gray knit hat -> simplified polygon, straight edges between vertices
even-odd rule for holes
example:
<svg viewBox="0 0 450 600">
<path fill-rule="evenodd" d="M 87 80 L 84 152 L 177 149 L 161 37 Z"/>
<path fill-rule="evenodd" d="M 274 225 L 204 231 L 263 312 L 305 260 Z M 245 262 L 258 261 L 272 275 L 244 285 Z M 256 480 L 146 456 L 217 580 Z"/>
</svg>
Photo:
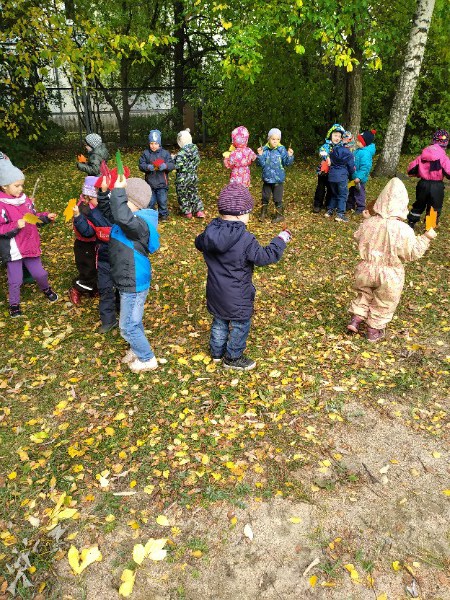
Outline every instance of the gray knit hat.
<svg viewBox="0 0 450 600">
<path fill-rule="evenodd" d="M 228 215 L 237 216 L 249 213 L 253 210 L 254 205 L 254 201 L 248 189 L 241 184 L 233 182 L 223 188 L 220 193 L 218 201 L 218 210 L 221 215 Z"/>
<path fill-rule="evenodd" d="M 131 178 L 127 180 L 127 184 L 126 189 L 127 199 L 139 209 L 143 209 L 147 208 L 150 202 L 151 196 L 151 189 L 149 185 L 142 179 L 138 178 Z"/>
<path fill-rule="evenodd" d="M 95 148 L 102 144 L 102 139 L 99 135 L 95 133 L 91 133 L 91 134 L 86 135 L 85 140 L 86 144 L 92 148 L 94 149 Z"/>
<path fill-rule="evenodd" d="M 4 186 L 9 185 L 18 181 L 25 179 L 25 176 L 21 170 L 14 166 L 10 160 L 6 158 L 2 158 L 0 161 L 0 186 Z"/>
</svg>

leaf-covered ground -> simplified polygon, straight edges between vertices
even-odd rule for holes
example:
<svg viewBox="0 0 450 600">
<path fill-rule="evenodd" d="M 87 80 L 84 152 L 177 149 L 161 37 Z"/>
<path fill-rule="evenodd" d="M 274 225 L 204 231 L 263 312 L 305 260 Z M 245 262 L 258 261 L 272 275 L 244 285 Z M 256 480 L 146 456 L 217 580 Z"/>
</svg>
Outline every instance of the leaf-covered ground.
<svg viewBox="0 0 450 600">
<path fill-rule="evenodd" d="M 385 341 L 373 347 L 362 336 L 348 337 L 345 333 L 357 254 L 352 238 L 359 219 L 341 225 L 310 212 L 316 179 L 314 159 L 299 159 L 289 171 L 285 191 L 287 223 L 294 236 L 280 264 L 255 270 L 254 282 L 258 292 L 248 351 L 258 367 L 247 374 L 228 371 L 210 361 L 208 354 L 209 315 L 205 307 L 205 264 L 192 242 L 205 223 L 182 220 L 177 211 L 173 181 L 170 190 L 171 220 L 160 226 L 161 250 L 152 257 L 153 280 L 144 323 L 161 368 L 154 373 L 134 375 L 119 361 L 127 349 L 118 332 L 98 334 L 98 301 L 85 299 L 80 309 L 68 303 L 67 292 L 74 274 L 72 229 L 62 218 L 42 231 L 43 260 L 61 300 L 51 306 L 32 283 L 22 287 L 23 319 L 9 319 L 5 270 L 0 271 L 0 323 L 2 334 L 0 384 L 0 597 L 47 598 L 117 598 L 123 570 L 128 568 L 136 582 L 132 597 L 143 599 L 222 598 L 267 599 L 311 597 L 345 599 L 421 597 L 436 600 L 448 597 L 450 544 L 449 515 L 449 301 L 448 212 L 445 208 L 438 237 L 423 260 L 408 266 L 404 295 Z M 79 195 L 82 179 L 71 158 L 55 156 L 27 171 L 26 188 L 30 193 L 37 176 L 41 178 L 36 196 L 38 209 L 62 213 L 69 199 Z M 210 148 L 200 167 L 200 188 L 209 219 L 214 217 L 218 191 L 228 181 L 218 153 Z M 71 544 L 79 550 L 98 545 L 103 559 L 88 566 L 81 575 L 72 575 L 66 555 Z M 151 538 L 167 538 L 164 562 L 133 562 L 133 547 Z M 249 226 L 261 242 L 268 242 L 280 226 L 257 222 L 256 211 Z M 372 200 L 387 182 L 380 179 L 369 181 L 368 196 Z M 138 176 L 136 151 L 123 154 L 134 176 Z M 260 195 L 260 175 L 255 168 L 252 189 L 258 207 Z M 406 181 L 411 200 L 416 182 Z"/>
</svg>

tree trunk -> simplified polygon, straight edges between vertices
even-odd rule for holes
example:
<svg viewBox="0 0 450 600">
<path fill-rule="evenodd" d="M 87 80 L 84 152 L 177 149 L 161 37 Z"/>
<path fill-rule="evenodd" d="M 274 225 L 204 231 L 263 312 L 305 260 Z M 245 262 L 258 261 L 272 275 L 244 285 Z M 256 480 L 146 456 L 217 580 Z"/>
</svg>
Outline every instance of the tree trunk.
<svg viewBox="0 0 450 600">
<path fill-rule="evenodd" d="M 185 40 L 185 34 L 183 10 L 183 3 L 179 0 L 175 0 L 173 4 L 174 12 L 174 17 L 175 27 L 174 36 L 177 40 L 174 46 L 174 105 L 178 112 L 176 125 L 180 130 L 183 126 L 184 93 L 185 79 L 185 64 L 184 60 Z"/>
<path fill-rule="evenodd" d="M 353 135 L 355 139 L 359 133 L 361 124 L 362 104 L 362 67 L 363 57 L 361 51 L 353 33 L 350 39 L 350 45 L 358 62 L 353 68 L 353 70 L 347 73 L 346 82 L 346 97 L 344 122 L 346 127 Z"/>
<path fill-rule="evenodd" d="M 384 176 L 391 177 L 395 175 L 401 151 L 407 121 L 424 54 L 428 33 L 435 4 L 435 0 L 418 0 L 416 14 L 411 32 L 404 63 L 390 115 L 382 152 L 374 171 L 374 176 Z"/>
</svg>

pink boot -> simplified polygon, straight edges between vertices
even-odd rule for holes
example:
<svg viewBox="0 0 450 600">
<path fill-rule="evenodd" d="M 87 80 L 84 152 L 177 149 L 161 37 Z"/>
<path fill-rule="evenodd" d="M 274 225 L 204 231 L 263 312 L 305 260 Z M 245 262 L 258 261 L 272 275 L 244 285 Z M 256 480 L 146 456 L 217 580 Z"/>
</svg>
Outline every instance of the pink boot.
<svg viewBox="0 0 450 600">
<path fill-rule="evenodd" d="M 367 327 L 367 340 L 372 343 L 378 342 L 379 341 L 385 337 L 385 330 L 383 329 L 378 329 Z"/>
<path fill-rule="evenodd" d="M 204 211 L 198 211 L 195 216 L 198 218 L 205 218 L 205 214 Z"/>
<path fill-rule="evenodd" d="M 184 216 L 186 219 L 192 219 L 193 217 L 192 213 L 190 212 L 187 213 L 185 213 Z"/>
<path fill-rule="evenodd" d="M 351 320 L 349 324 L 347 326 L 347 330 L 353 333 L 358 333 L 359 329 L 359 325 L 364 321 L 363 317 L 357 315 L 353 315 Z"/>
</svg>

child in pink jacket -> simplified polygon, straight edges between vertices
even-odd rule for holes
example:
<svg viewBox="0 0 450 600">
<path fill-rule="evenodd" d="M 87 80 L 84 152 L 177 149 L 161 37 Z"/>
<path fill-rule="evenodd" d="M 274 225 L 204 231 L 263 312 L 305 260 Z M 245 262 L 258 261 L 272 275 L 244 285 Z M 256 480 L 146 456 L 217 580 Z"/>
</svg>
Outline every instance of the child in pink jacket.
<svg viewBox="0 0 450 600">
<path fill-rule="evenodd" d="M 23 282 L 23 266 L 25 266 L 49 301 L 53 302 L 57 300 L 58 296 L 49 285 L 47 272 L 43 267 L 40 256 L 41 255 L 40 240 L 37 224 L 28 223 L 25 219 L 26 215 L 37 216 L 44 225 L 54 221 L 57 215 L 53 213 L 37 213 L 35 209 L 33 199 L 27 197 L 23 192 L 24 174 L 7 159 L 3 158 L 0 161 L 0 262 L 6 262 L 9 293 L 9 309 L 11 317 L 18 317 L 22 315 L 20 304 L 20 289 Z"/>
<path fill-rule="evenodd" d="M 247 128 L 243 126 L 239 126 L 233 130 L 231 135 L 232 139 L 233 151 L 224 153 L 224 166 L 231 169 L 230 183 L 239 183 L 247 188 L 250 187 L 250 165 L 256 158 L 256 154 L 247 146 L 249 135 Z"/>
<path fill-rule="evenodd" d="M 432 207 L 438 212 L 438 219 L 442 209 L 444 198 L 444 185 L 443 180 L 444 176 L 450 179 L 450 160 L 447 156 L 445 151 L 449 142 L 449 133 L 445 130 L 437 130 L 433 136 L 433 143 L 425 148 L 420 155 L 409 164 L 407 171 L 409 176 L 415 176 L 420 178 L 416 188 L 416 199 L 409 213 L 407 218 L 409 225 L 413 228 L 420 218 L 425 209 L 428 216 Z"/>
</svg>

